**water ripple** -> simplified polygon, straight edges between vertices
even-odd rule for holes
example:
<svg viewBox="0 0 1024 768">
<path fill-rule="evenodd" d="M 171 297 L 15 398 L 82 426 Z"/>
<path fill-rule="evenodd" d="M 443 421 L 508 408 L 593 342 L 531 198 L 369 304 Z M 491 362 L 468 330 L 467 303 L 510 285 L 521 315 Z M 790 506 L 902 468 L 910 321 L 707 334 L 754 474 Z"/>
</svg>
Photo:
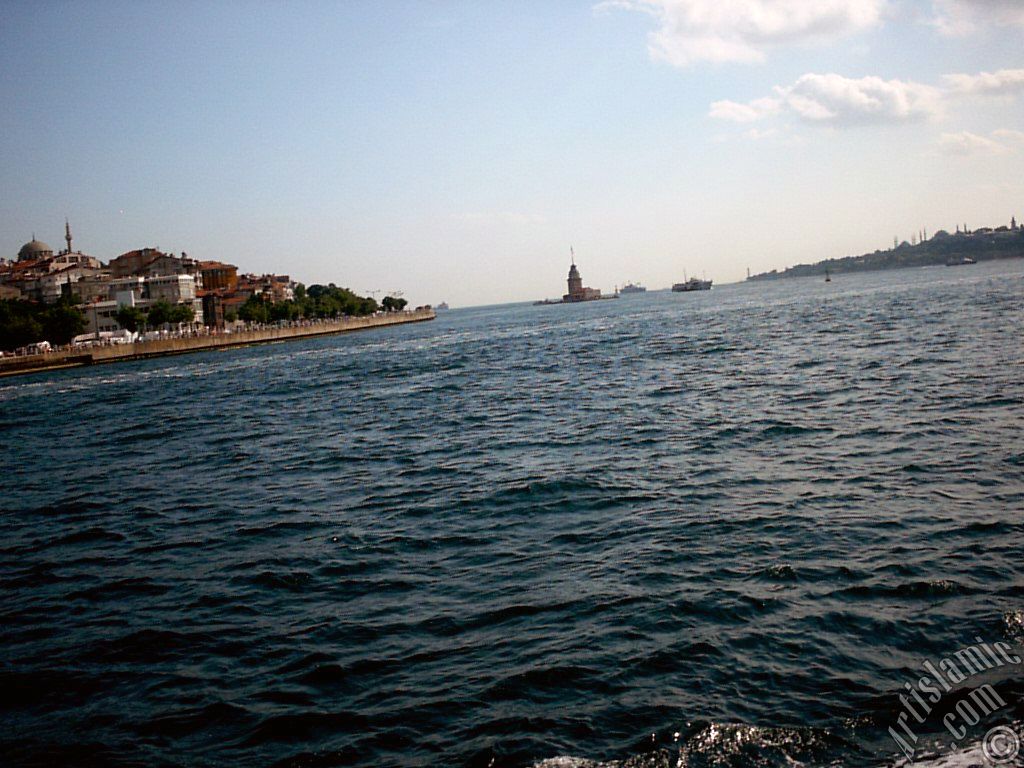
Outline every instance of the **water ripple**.
<svg viewBox="0 0 1024 768">
<path fill-rule="evenodd" d="M 0 535 L 0 763 L 15 765 L 211 765 L 687 766 L 894 765 L 897 749 L 886 733 L 899 709 L 898 695 L 924 659 L 940 659 L 978 638 L 1024 644 L 1024 457 L 1022 264 L 1009 262 L 972 267 L 724 287 L 700 296 L 664 293 L 568 307 L 506 306 L 445 313 L 434 323 L 270 346 L 54 373 L 0 382 L 5 461 Z M 1024 677 L 1010 668 L 995 681 L 1011 712 L 1024 712 Z M 968 756 L 978 753 L 980 729 L 963 743 Z M 949 756 L 930 734 L 935 766 Z"/>
</svg>

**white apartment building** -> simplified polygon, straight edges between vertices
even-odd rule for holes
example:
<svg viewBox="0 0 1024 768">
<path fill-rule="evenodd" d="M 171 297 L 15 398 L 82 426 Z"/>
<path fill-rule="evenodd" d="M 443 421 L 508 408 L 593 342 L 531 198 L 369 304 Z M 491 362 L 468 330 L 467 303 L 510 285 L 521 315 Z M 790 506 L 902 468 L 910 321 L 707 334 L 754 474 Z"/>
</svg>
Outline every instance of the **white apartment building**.
<svg viewBox="0 0 1024 768">
<path fill-rule="evenodd" d="M 86 333 L 115 332 L 122 329 L 116 319 L 117 310 L 123 306 L 134 306 L 146 312 L 156 302 L 162 301 L 172 304 L 189 304 L 194 310 L 194 323 L 203 324 L 202 300 L 197 297 L 196 278 L 192 275 L 167 275 L 152 277 L 124 277 L 110 280 L 106 299 L 86 304 L 82 307 L 86 318 Z"/>
</svg>

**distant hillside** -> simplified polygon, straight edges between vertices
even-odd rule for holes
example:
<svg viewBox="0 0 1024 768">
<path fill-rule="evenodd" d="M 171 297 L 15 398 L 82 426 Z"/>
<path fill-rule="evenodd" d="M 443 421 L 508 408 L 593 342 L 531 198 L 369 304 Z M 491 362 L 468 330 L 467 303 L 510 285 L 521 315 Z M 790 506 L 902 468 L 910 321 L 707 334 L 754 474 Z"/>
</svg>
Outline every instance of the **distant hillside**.
<svg viewBox="0 0 1024 768">
<path fill-rule="evenodd" d="M 968 258 L 978 261 L 1024 257 L 1024 227 L 1013 221 L 1011 227 L 1003 226 L 995 229 L 983 228 L 967 232 L 958 231 L 952 234 L 942 230 L 919 243 L 911 244 L 905 241 L 892 249 L 856 256 L 825 260 L 812 264 L 800 264 L 781 271 L 776 270 L 747 277 L 751 281 L 803 276 L 824 275 L 827 269 L 833 276 L 847 273 L 946 264 Z"/>
</svg>

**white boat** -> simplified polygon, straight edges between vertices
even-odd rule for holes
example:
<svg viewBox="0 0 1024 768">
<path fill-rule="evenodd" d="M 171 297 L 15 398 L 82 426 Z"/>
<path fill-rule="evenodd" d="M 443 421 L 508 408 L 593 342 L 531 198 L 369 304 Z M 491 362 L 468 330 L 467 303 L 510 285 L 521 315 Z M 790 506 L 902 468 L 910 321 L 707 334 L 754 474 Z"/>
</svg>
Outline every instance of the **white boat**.
<svg viewBox="0 0 1024 768">
<path fill-rule="evenodd" d="M 692 277 L 684 282 L 675 284 L 671 287 L 673 292 L 685 292 L 710 290 L 712 286 L 712 280 L 703 280 L 695 277 Z"/>
</svg>

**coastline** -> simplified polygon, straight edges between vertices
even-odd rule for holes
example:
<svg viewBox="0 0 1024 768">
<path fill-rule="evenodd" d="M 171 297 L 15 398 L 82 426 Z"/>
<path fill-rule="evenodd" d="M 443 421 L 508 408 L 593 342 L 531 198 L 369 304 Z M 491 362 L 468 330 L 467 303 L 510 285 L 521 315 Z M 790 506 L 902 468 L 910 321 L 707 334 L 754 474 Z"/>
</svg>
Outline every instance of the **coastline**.
<svg viewBox="0 0 1024 768">
<path fill-rule="evenodd" d="M 945 232 L 936 233 L 929 239 L 913 244 L 904 243 L 892 249 L 854 256 L 826 259 L 809 264 L 797 264 L 780 270 L 776 269 L 748 276 L 746 282 L 756 282 L 824 275 L 827 269 L 832 276 L 935 266 L 964 266 L 972 262 L 962 262 L 965 257 L 972 259 L 974 263 L 1024 258 L 1024 227 L 1015 223 L 1016 229 L 993 230 L 986 228 L 968 234 L 959 232 L 953 235 Z"/>
<path fill-rule="evenodd" d="M 578 304 L 588 302 L 615 299 L 619 298 L 618 294 L 602 296 L 592 298 L 568 300 L 564 299 L 545 299 L 532 302 L 534 306 L 558 305 L 569 304 Z"/>
<path fill-rule="evenodd" d="M 70 349 L 35 355 L 0 359 L 0 377 L 10 376 L 91 365 L 185 354 L 196 352 L 302 339 L 395 325 L 433 320 L 437 317 L 433 309 L 418 309 L 375 316 L 351 317 L 317 322 L 307 326 L 267 328 L 241 331 L 236 333 L 166 339 L 128 344 L 86 348 L 81 350 Z"/>
</svg>

